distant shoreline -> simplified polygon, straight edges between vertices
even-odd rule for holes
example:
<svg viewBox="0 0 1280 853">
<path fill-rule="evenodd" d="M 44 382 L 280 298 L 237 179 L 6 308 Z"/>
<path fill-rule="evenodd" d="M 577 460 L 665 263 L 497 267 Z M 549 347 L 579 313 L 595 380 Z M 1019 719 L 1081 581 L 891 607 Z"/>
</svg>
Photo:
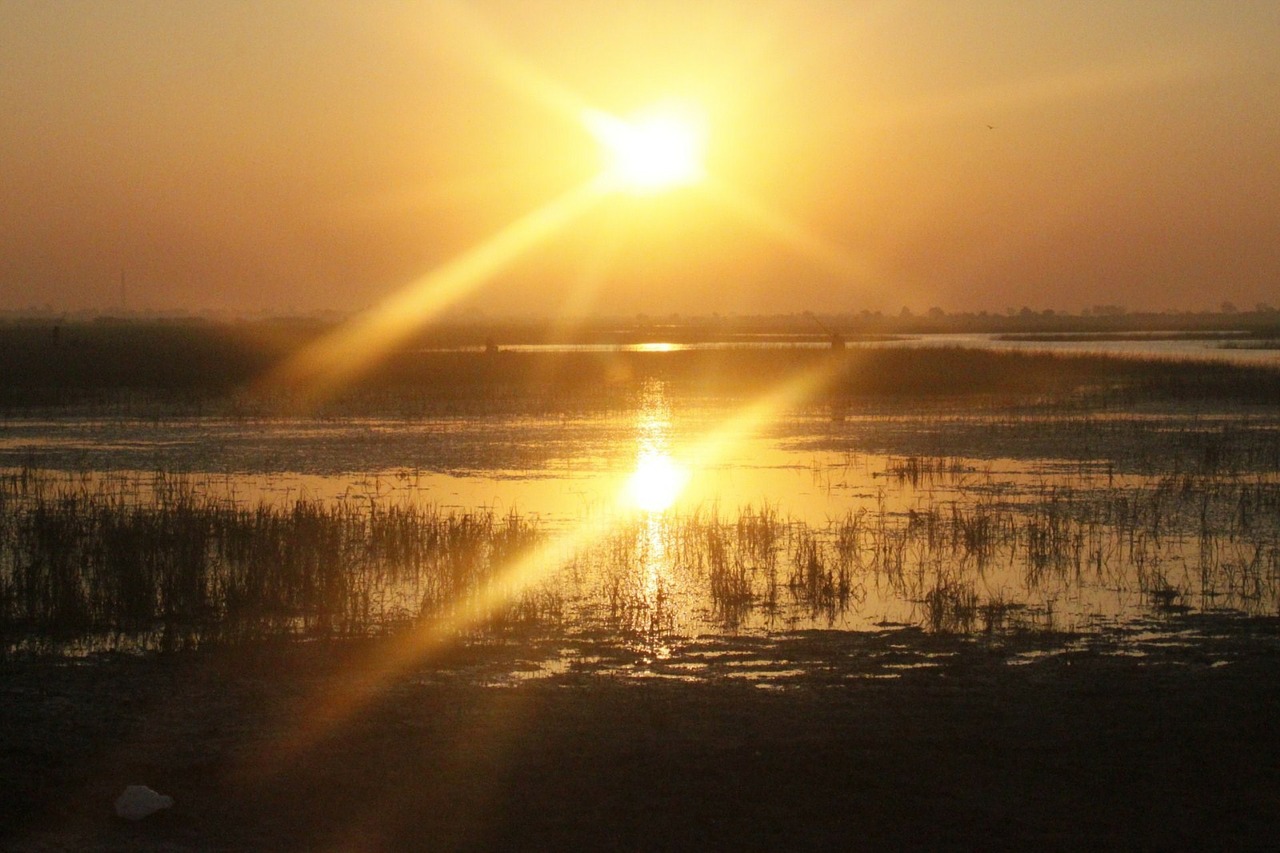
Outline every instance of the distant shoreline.
<svg viewBox="0 0 1280 853">
<path fill-rule="evenodd" d="M 482 346 L 488 337 L 500 344 L 613 343 L 716 341 L 773 336 L 800 340 L 829 338 L 835 332 L 847 338 L 931 334 L 1049 335 L 1214 334 L 1280 338 L 1280 311 L 1274 309 L 1231 312 L 1126 311 L 1117 308 L 1101 313 L 1064 313 L 1026 309 L 1005 313 L 934 310 L 926 313 L 838 312 L 798 312 L 786 314 L 636 315 L 569 318 L 502 316 L 456 316 L 423 323 L 412 338 L 420 346 Z M 316 312 L 304 314 L 214 315 L 179 313 L 11 312 L 0 312 L 0 330 L 17 327 L 74 328 L 88 326 L 142 327 L 173 326 L 252 330 L 273 335 L 316 334 L 337 327 L 359 316 L 358 312 Z"/>
<path fill-rule="evenodd" d="M 456 408 L 460 401 L 491 405 L 576 408 L 634 392 L 645 381 L 663 381 L 671 393 L 728 398 L 757 394 L 807 373 L 824 377 L 814 388 L 822 400 L 871 397 L 896 400 L 995 395 L 1057 400 L 1115 392 L 1159 398 L 1273 402 L 1280 398 L 1278 362 L 1264 349 L 1251 356 L 1220 349 L 1186 350 L 1153 335 L 1116 338 L 1124 353 L 1072 346 L 1073 339 L 1043 337 L 990 344 L 960 336 L 916 337 L 845 334 L 846 347 L 833 351 L 831 338 L 809 330 L 803 335 L 774 331 L 754 345 L 667 334 L 630 340 L 580 338 L 577 344 L 507 336 L 477 328 L 411 336 L 333 387 L 317 403 L 287 384 L 265 385 L 262 380 L 299 352 L 324 341 L 324 329 L 310 325 L 130 324 L 96 323 L 64 326 L 0 325 L 0 411 L 143 410 L 168 406 L 175 411 L 288 412 L 309 405 L 309 411 L 423 411 Z M 1205 342 L 1246 346 L 1238 331 L 1216 333 Z M 1172 343 L 1201 341 L 1206 332 L 1179 332 Z"/>
</svg>

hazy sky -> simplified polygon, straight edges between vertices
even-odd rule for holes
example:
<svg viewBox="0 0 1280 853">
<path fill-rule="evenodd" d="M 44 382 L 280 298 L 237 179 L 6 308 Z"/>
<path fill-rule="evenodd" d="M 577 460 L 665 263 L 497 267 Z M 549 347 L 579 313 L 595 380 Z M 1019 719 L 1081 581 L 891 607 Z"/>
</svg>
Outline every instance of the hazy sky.
<svg viewBox="0 0 1280 853">
<path fill-rule="evenodd" d="M 243 0 L 0 0 L 0 308 L 117 309 L 122 271 L 130 309 L 268 311 L 358 308 L 376 302 L 586 182 L 602 168 L 599 146 L 566 103 L 624 114 L 673 97 L 706 111 L 710 184 L 652 197 L 605 197 L 458 298 L 457 307 L 488 312 L 708 313 L 880 309 L 1002 310 L 1023 305 L 1073 311 L 1097 303 L 1176 309 L 1280 301 L 1280 7 L 1276 0 L 938 0 L 934 2 L 364 2 Z"/>
</svg>

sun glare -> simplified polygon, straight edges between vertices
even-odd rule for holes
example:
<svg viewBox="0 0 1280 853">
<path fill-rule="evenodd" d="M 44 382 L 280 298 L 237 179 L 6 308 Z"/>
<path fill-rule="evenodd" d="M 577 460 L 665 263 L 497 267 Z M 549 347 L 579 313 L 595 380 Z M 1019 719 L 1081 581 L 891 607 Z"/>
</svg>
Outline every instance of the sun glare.
<svg viewBox="0 0 1280 853">
<path fill-rule="evenodd" d="M 603 147 L 606 155 L 605 178 L 616 188 L 638 194 L 650 194 L 698 183 L 704 176 L 703 160 L 706 142 L 705 121 L 692 109 L 668 105 L 649 109 L 626 119 L 594 111 L 585 116 L 586 126 Z"/>
<path fill-rule="evenodd" d="M 663 512 L 673 504 L 688 482 L 689 474 L 666 453 L 650 451 L 642 454 L 637 462 L 636 468 L 628 480 L 625 491 L 628 502 L 641 511 L 652 513 Z"/>
</svg>

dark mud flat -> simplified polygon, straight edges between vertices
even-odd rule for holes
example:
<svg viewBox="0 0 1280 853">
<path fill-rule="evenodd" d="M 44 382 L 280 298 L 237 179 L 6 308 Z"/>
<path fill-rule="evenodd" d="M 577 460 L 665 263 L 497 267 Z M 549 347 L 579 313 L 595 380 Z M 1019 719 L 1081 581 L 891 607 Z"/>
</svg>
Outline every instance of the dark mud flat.
<svg viewBox="0 0 1280 853">
<path fill-rule="evenodd" d="M 397 672 L 360 704 L 348 700 L 381 651 L 373 647 L 295 647 L 69 661 L 11 661 L 0 665 L 0 845 L 7 850 L 964 849 L 1263 849 L 1280 841 L 1280 663 L 1274 622 L 1254 622 L 1136 659 L 1078 645 L 1039 658 L 1043 643 L 935 638 L 908 631 L 876 636 L 806 634 L 769 642 L 772 657 L 808 673 L 759 686 L 712 667 L 693 682 L 607 676 L 588 667 L 503 687 L 485 686 L 489 673 L 520 666 L 520 647 L 465 648 Z M 127 783 L 144 783 L 175 798 L 174 808 L 132 825 L 112 816 L 111 801 Z M 908 663 L 927 658 L 942 663 L 918 669 Z M 885 670 L 889 654 L 908 665 Z"/>
</svg>

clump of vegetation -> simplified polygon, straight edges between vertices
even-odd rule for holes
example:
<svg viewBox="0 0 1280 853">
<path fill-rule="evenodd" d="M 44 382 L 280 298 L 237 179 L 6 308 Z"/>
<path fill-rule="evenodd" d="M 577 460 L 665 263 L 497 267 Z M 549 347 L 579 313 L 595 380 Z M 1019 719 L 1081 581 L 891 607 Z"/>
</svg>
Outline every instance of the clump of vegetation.
<svg viewBox="0 0 1280 853">
<path fill-rule="evenodd" d="M 885 473 L 901 483 L 908 483 L 913 487 L 918 487 L 925 483 L 953 481 L 973 471 L 971 466 L 966 465 L 962 459 L 955 457 L 937 457 L 913 455 L 894 457 L 887 462 Z"/>
<path fill-rule="evenodd" d="M 197 494 L 181 482 L 156 490 L 153 500 L 138 502 L 113 489 L 50 492 L 31 471 L 22 471 L 3 479 L 0 490 L 0 635 L 13 642 L 32 637 L 65 640 L 87 636 L 150 637 L 163 646 L 199 641 L 247 639 L 272 635 L 357 635 L 438 614 L 501 581 L 501 571 L 538 543 L 537 523 L 513 514 L 499 518 L 489 511 L 447 513 L 428 507 L 297 500 L 284 508 L 262 505 L 249 509 Z M 501 595 L 493 617 L 519 620 L 537 600 Z"/>
</svg>

